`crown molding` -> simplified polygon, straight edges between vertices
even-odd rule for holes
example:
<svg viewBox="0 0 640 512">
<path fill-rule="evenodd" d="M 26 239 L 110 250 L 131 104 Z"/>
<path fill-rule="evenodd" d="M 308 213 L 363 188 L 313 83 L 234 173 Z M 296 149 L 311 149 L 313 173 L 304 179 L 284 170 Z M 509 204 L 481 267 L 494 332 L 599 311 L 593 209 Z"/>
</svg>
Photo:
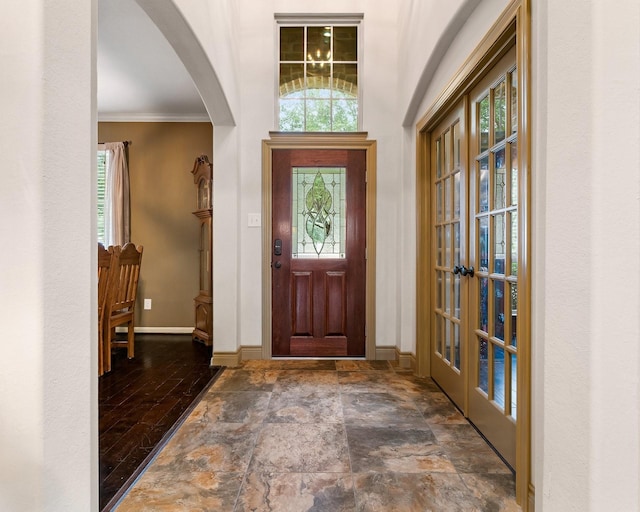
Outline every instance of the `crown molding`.
<svg viewBox="0 0 640 512">
<path fill-rule="evenodd" d="M 212 122 L 207 114 L 170 114 L 148 113 L 106 113 L 102 114 L 98 113 L 98 122 L 208 122 Z"/>
</svg>

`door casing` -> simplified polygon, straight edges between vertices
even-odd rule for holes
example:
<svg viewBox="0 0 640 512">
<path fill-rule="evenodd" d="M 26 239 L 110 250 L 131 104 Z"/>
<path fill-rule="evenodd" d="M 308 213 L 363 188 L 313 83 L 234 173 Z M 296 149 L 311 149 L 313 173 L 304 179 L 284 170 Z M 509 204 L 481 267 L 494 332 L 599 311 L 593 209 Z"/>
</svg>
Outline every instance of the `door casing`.
<svg viewBox="0 0 640 512">
<path fill-rule="evenodd" d="M 270 132 L 270 139 L 263 140 L 262 145 L 262 306 L 262 359 L 272 359 L 272 280 L 271 257 L 272 229 L 271 225 L 272 213 L 272 151 L 277 149 L 358 149 L 366 151 L 366 166 L 367 170 L 366 187 L 366 252 L 365 343 L 365 359 L 376 359 L 375 314 L 375 306 L 376 216 L 376 141 L 367 139 L 367 132 L 316 134 L 312 133 L 294 134 L 279 132 Z"/>
</svg>

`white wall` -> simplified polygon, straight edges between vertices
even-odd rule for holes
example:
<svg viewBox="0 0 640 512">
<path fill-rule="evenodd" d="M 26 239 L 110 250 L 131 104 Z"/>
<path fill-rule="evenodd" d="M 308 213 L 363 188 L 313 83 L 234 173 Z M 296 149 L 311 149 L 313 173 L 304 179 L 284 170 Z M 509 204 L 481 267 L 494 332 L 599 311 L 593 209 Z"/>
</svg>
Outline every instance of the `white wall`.
<svg viewBox="0 0 640 512">
<path fill-rule="evenodd" d="M 480 3 L 484 11 L 494 11 L 497 5 L 501 9 L 507 2 L 471 0 L 455 0 L 444 3 L 436 0 L 402 0 L 400 9 L 401 15 L 399 30 L 400 43 L 399 68 L 400 75 L 403 77 L 402 86 L 399 90 L 400 104 L 404 114 L 403 125 L 412 126 L 417 112 L 417 108 L 423 100 L 428 88 L 433 85 L 433 75 L 442 63 L 444 55 L 455 40 L 468 41 L 465 37 L 460 38 L 458 34 Z M 482 15 L 476 12 L 473 18 L 477 20 L 487 19 Z M 458 62 L 449 57 L 446 62 Z"/>
<path fill-rule="evenodd" d="M 454 75 L 473 51 L 509 3 L 509 0 L 483 0 L 475 6 L 472 0 L 467 0 L 457 11 L 451 10 L 449 20 L 436 18 L 436 26 L 432 25 L 432 17 L 425 17 L 417 23 L 425 27 L 424 32 L 453 31 L 454 35 L 443 35 L 440 39 L 450 42 L 440 57 L 437 68 L 433 69 L 427 51 L 421 61 L 430 72 L 426 77 L 426 84 L 419 81 L 416 82 L 416 88 L 424 89 L 424 93 L 414 110 L 409 96 L 405 98 L 406 103 L 402 106 L 407 110 L 402 114 L 406 117 L 413 117 L 412 121 L 407 125 L 414 128 L 416 124 L 434 102 Z M 433 35 L 428 41 L 423 41 L 424 35 L 410 42 L 414 48 L 424 46 L 430 48 L 436 45 Z M 464 19 L 459 18 L 464 14 Z"/>
<path fill-rule="evenodd" d="M 214 124 L 229 126 L 237 124 L 236 117 L 240 107 L 240 101 L 236 70 L 237 33 L 236 6 L 234 0 L 219 0 L 215 2 L 186 0 L 164 0 L 164 2 L 175 4 L 189 24 L 209 59 L 215 75 L 229 108 L 231 118 L 217 119 L 217 109 L 223 110 L 225 106 L 220 103 L 221 98 L 211 98 L 212 102 L 208 101 L 208 93 L 213 84 L 201 81 L 196 68 L 190 70 Z M 157 4 L 159 0 L 136 0 L 140 3 Z M 181 56 L 185 60 L 189 60 L 189 54 Z"/>
<path fill-rule="evenodd" d="M 214 13 L 204 4 L 179 2 L 181 11 L 206 50 L 221 82 L 230 86 L 236 129 L 225 129 L 224 154 L 217 145 L 214 157 L 214 281 L 214 336 L 218 352 L 235 351 L 241 346 L 257 346 L 262 343 L 261 290 L 255 283 L 261 283 L 261 230 L 247 227 L 247 214 L 261 212 L 262 193 L 260 144 L 275 127 L 275 32 L 274 13 L 364 13 L 364 58 L 360 69 L 363 94 L 363 129 L 378 142 L 377 248 L 376 291 L 377 313 L 377 346 L 398 346 L 402 352 L 415 352 L 415 146 L 412 132 L 400 128 L 404 118 L 416 112 L 440 90 L 441 82 L 434 82 L 432 75 L 437 70 L 445 82 L 465 58 L 505 4 L 507 0 L 485 0 L 476 10 L 477 0 L 458 0 L 443 7 L 441 3 L 405 1 L 401 10 L 391 2 L 362 0 L 315 2 L 311 0 L 274 0 L 262 2 L 244 0 L 234 4 L 235 31 L 223 23 L 232 52 L 219 50 L 224 37 L 216 36 L 210 25 L 222 11 Z M 473 11 L 475 23 L 467 31 L 478 38 L 469 43 L 467 37 L 453 38 Z M 460 46 L 447 61 L 454 71 L 436 68 L 451 42 Z M 229 55 L 237 55 L 236 66 L 228 59 Z M 426 91 L 430 91 L 423 99 L 415 90 Z M 236 83 L 238 101 L 233 100 Z"/>
<path fill-rule="evenodd" d="M 95 1 L 50 3 L 43 0 L 5 0 L 0 18 L 0 113 L 0 231 L 4 248 L 0 253 L 0 321 L 3 327 L 3 352 L 0 364 L 0 509 L 15 511 L 85 511 L 97 509 L 97 328 L 95 227 L 89 212 L 94 211 L 96 123 L 95 106 Z"/>
<path fill-rule="evenodd" d="M 537 501 L 545 511 L 586 510 L 640 510 L 640 448 L 640 337 L 640 6 L 636 0 L 617 1 L 614 9 L 596 0 L 566 0 L 562 2 L 534 1 L 534 140 L 534 292 L 534 336 L 536 392 L 533 417 L 540 429 L 537 436 L 536 464 Z"/>
<path fill-rule="evenodd" d="M 398 227 L 397 206 L 399 186 L 399 112 L 394 98 L 398 83 L 395 68 L 397 55 L 396 44 L 396 9 L 391 3 L 382 1 L 327 1 L 320 3 L 309 0 L 276 0 L 259 2 L 244 0 L 237 3 L 238 76 L 240 103 L 237 133 L 238 168 L 214 168 L 215 179 L 224 179 L 225 191 L 237 200 L 236 206 L 230 204 L 230 198 L 220 198 L 227 207 L 214 210 L 216 228 L 223 226 L 238 230 L 233 243 L 220 232 L 214 232 L 214 245 L 225 249 L 214 249 L 215 276 L 230 281 L 229 277 L 220 276 L 219 271 L 228 274 L 230 268 L 238 268 L 237 304 L 228 297 L 229 288 L 216 285 L 214 300 L 215 339 L 221 341 L 216 349 L 233 351 L 242 346 L 257 346 L 262 344 L 261 293 L 261 230 L 247 227 L 247 214 L 262 211 L 261 156 L 261 141 L 268 138 L 268 132 L 275 129 L 275 28 L 274 13 L 310 13 L 319 12 L 364 13 L 364 60 L 360 73 L 363 90 L 363 129 L 369 132 L 369 137 L 378 141 L 378 222 L 377 301 L 378 305 L 377 334 L 378 345 L 396 345 L 398 291 L 396 284 L 398 269 Z M 220 178 L 220 173 L 238 173 L 235 177 L 227 176 Z"/>
<path fill-rule="evenodd" d="M 240 312 L 240 289 L 242 278 L 239 270 L 241 249 L 240 242 L 240 198 L 241 194 L 239 169 L 242 157 L 239 144 L 239 128 L 227 126 L 215 126 L 214 131 L 213 190 L 213 281 L 214 321 L 213 326 L 214 352 L 235 352 L 240 345 L 240 323 L 242 319 Z"/>
<path fill-rule="evenodd" d="M 398 279 L 399 295 L 399 327 L 397 336 L 401 351 L 416 353 L 415 329 L 416 323 L 416 285 L 415 261 L 416 255 L 416 124 L 421 119 L 497 18 L 507 4 L 508 0 L 459 0 L 444 4 L 435 0 L 428 1 L 404 0 L 401 5 L 399 24 L 399 52 L 398 57 L 400 82 L 398 104 L 405 126 L 400 128 L 402 132 L 401 167 L 401 188 L 398 202 L 400 247 L 404 248 L 399 256 L 402 272 Z"/>
<path fill-rule="evenodd" d="M 234 4 L 235 30 L 223 26 L 237 60 L 235 66 L 212 41 L 222 42 L 210 28 L 214 14 L 205 4 L 180 2 L 180 9 L 208 53 L 222 84 L 237 85 L 238 102 L 231 100 L 237 128 L 216 128 L 214 160 L 214 334 L 217 352 L 232 352 L 243 346 L 259 346 L 262 342 L 262 331 L 261 278 L 261 230 L 247 227 L 247 214 L 262 211 L 261 143 L 275 127 L 275 60 L 277 56 L 274 13 L 363 13 L 364 57 L 360 70 L 363 95 L 363 129 L 378 142 L 377 251 L 376 287 L 377 316 L 376 330 L 378 346 L 398 346 L 402 352 L 415 352 L 415 147 L 413 131 L 401 129 L 403 118 L 421 111 L 416 107 L 432 100 L 487 29 L 505 4 L 507 0 L 459 0 L 450 3 L 405 1 L 401 6 L 379 0 L 326 1 L 320 4 L 312 0 L 275 0 L 259 2 L 243 0 Z M 470 41 L 466 36 L 457 40 L 454 36 L 473 12 Z M 452 42 L 461 47 L 447 53 L 445 70 L 436 67 Z M 217 135 L 223 133 L 225 142 L 218 147 Z M 440 82 L 434 82 L 432 74 L 440 73 Z M 415 92 L 430 90 L 423 98 Z"/>
</svg>

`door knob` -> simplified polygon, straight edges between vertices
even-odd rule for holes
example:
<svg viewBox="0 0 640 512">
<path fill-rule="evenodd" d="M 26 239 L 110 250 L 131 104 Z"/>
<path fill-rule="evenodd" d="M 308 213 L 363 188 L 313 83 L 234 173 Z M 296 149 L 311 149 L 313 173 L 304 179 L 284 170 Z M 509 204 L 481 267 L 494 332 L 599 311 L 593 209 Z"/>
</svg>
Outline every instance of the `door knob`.
<svg viewBox="0 0 640 512">
<path fill-rule="evenodd" d="M 461 274 L 464 276 L 474 277 L 474 267 L 465 268 L 463 265 L 461 269 Z"/>
<path fill-rule="evenodd" d="M 277 269 L 281 268 L 282 265 L 280 261 L 277 261 L 272 265 Z"/>
<path fill-rule="evenodd" d="M 462 272 L 462 269 L 465 268 L 458 265 L 457 265 L 453 267 L 453 272 L 454 274 L 458 274 Z"/>
</svg>

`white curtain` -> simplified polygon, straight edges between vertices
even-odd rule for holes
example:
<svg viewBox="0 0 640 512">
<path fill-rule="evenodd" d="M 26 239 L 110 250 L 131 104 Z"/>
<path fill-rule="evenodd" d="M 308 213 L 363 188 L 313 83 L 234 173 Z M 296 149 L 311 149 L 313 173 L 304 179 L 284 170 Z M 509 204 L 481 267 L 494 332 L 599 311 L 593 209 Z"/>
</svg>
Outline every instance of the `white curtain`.
<svg viewBox="0 0 640 512">
<path fill-rule="evenodd" d="M 105 150 L 109 152 L 109 168 L 107 172 L 107 178 L 105 200 L 105 246 L 114 245 L 123 245 L 130 241 L 130 208 L 129 185 L 129 176 L 124 143 L 119 141 L 112 143 L 105 143 Z"/>
</svg>

